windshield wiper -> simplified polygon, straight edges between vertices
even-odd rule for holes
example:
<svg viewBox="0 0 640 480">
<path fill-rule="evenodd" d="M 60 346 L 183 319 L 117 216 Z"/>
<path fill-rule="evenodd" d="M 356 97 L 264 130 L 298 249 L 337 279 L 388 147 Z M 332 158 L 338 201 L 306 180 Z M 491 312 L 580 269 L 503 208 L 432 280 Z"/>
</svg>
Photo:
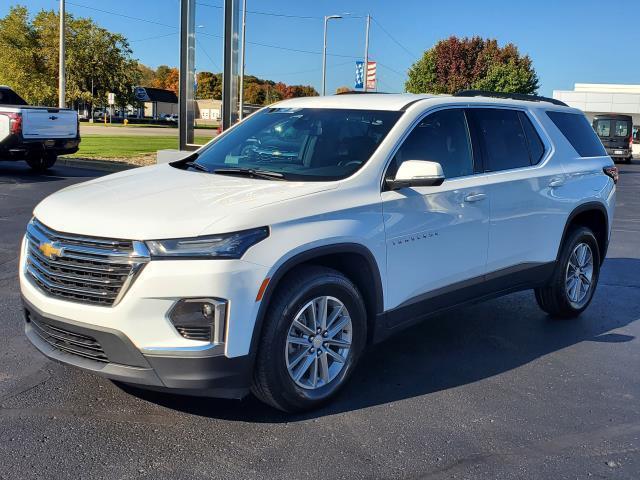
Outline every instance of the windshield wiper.
<svg viewBox="0 0 640 480">
<path fill-rule="evenodd" d="M 229 175 L 236 175 L 245 176 L 253 178 L 257 178 L 273 180 L 284 180 L 285 178 L 284 174 L 277 172 L 262 170 L 258 170 L 247 168 L 220 168 L 215 170 L 212 172 L 216 174 Z"/>
<path fill-rule="evenodd" d="M 189 162 L 184 163 L 185 166 L 191 168 L 208 173 L 212 172 L 206 167 L 193 161 L 189 161 Z"/>
</svg>

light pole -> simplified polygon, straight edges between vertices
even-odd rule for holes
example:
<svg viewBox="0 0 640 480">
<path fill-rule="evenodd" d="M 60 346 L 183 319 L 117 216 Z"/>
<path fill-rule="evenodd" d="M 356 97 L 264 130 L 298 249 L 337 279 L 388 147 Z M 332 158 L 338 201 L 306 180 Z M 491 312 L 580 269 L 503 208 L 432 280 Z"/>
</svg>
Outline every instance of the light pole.
<svg viewBox="0 0 640 480">
<path fill-rule="evenodd" d="M 247 9 L 246 0 L 243 0 L 242 15 L 242 23 L 241 30 L 242 28 L 241 47 L 240 71 L 239 78 L 239 120 L 242 120 L 244 115 L 243 111 L 244 107 L 244 87 L 245 65 L 246 39 L 246 17 Z"/>
<path fill-rule="evenodd" d="M 343 16 L 337 15 L 324 16 L 324 25 L 323 48 L 322 71 L 322 95 L 324 96 L 326 93 L 326 62 L 327 40 L 327 25 L 329 20 L 334 19 L 341 19 Z"/>
<path fill-rule="evenodd" d="M 65 93 L 66 88 L 65 69 L 65 0 L 60 0 L 59 13 L 60 18 L 59 23 L 59 108 L 66 108 Z"/>
</svg>

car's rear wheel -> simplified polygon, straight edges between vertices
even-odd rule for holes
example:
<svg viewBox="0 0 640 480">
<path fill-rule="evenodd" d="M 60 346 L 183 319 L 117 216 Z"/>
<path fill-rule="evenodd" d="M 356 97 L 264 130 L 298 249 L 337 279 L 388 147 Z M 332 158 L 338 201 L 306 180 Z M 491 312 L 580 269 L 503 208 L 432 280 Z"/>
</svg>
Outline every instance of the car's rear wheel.
<svg viewBox="0 0 640 480">
<path fill-rule="evenodd" d="M 360 357 L 366 342 L 366 311 L 362 297 L 355 285 L 341 273 L 324 267 L 305 266 L 289 275 L 278 288 L 268 309 L 257 356 L 252 391 L 258 398 L 277 408 L 288 412 L 309 410 L 318 407 L 331 399 L 347 381 Z"/>
<path fill-rule="evenodd" d="M 555 317 L 564 318 L 574 318 L 584 311 L 592 300 L 598 281 L 601 262 L 597 240 L 591 230 L 585 227 L 579 227 L 571 232 L 563 245 L 559 260 L 550 283 L 546 286 L 535 290 L 536 299 L 541 309 Z"/>
<path fill-rule="evenodd" d="M 27 157 L 26 161 L 29 166 L 34 172 L 38 173 L 42 173 L 50 168 L 56 163 L 57 159 L 57 155 L 53 153 L 49 152 L 41 152 L 43 153 L 33 156 Z"/>
</svg>

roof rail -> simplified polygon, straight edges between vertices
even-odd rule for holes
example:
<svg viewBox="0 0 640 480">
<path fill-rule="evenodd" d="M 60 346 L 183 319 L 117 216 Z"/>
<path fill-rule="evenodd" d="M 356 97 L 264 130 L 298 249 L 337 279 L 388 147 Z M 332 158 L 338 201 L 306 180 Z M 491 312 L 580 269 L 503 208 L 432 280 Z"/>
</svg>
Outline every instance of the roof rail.
<svg viewBox="0 0 640 480">
<path fill-rule="evenodd" d="M 547 102 L 555 105 L 568 107 L 567 104 L 559 100 L 547 97 L 514 93 L 495 92 L 478 90 L 463 90 L 457 92 L 452 96 L 457 97 L 485 97 L 507 99 L 536 102 Z"/>
<path fill-rule="evenodd" d="M 351 91 L 352 90 L 348 91 L 338 92 L 333 95 L 341 95 L 362 94 L 388 94 L 388 92 L 372 91 L 359 91 L 355 90 Z"/>
</svg>

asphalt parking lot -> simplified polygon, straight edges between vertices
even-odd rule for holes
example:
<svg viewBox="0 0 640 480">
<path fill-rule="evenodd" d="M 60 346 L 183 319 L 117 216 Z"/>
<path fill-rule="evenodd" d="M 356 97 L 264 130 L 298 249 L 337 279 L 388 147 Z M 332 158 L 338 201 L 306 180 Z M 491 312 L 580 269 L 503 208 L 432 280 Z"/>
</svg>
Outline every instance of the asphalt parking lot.
<svg viewBox="0 0 640 480">
<path fill-rule="evenodd" d="M 45 195 L 101 173 L 58 166 L 47 176 L 32 175 L 22 163 L 0 162 L 0 363 L 0 479 L 61 478 L 138 478 L 161 479 L 222 478 L 403 478 L 440 479 L 512 478 L 561 479 L 606 478 L 638 480 L 640 471 L 640 161 L 621 166 L 617 211 L 611 245 L 593 304 L 578 321 L 551 321 L 537 307 L 530 291 L 443 314 L 387 341 L 368 354 L 338 401 L 323 410 L 300 416 L 283 415 L 248 397 L 243 402 L 188 398 L 125 390 L 107 380 L 46 360 L 24 338 L 17 277 L 17 249 L 32 209 Z"/>
</svg>

